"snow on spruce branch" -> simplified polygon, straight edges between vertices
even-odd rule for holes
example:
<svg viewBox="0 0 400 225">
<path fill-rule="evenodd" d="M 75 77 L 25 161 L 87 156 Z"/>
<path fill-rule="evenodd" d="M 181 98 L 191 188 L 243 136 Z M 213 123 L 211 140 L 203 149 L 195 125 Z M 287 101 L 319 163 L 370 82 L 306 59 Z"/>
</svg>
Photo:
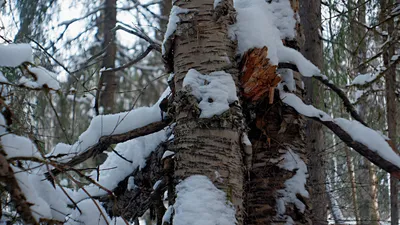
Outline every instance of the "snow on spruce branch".
<svg viewBox="0 0 400 225">
<path fill-rule="evenodd" d="M 30 210 L 37 223 L 41 218 L 52 219 L 59 221 L 64 221 L 65 215 L 70 212 L 67 206 L 70 203 L 59 187 L 54 188 L 51 183 L 46 180 L 42 172 L 46 171 L 44 166 L 36 162 L 31 162 L 27 163 L 21 163 L 19 167 L 10 165 L 10 167 L 14 173 L 14 176 L 21 191 L 30 205 Z M 2 114 L 0 114 L 0 140 L 1 148 L 4 152 L 5 156 L 9 161 L 18 158 L 25 158 L 28 160 L 32 158 L 40 160 L 46 163 L 44 159 L 41 158 L 41 155 L 36 147 L 30 139 L 10 133 L 6 129 L 7 126 L 4 118 Z M 6 185 L 10 185 L 10 182 L 5 182 Z M 20 168 L 24 166 L 24 170 Z"/>
<path fill-rule="evenodd" d="M 49 71 L 43 67 L 39 66 L 35 66 L 29 65 L 26 68 L 28 73 L 30 73 L 33 79 L 29 79 L 23 75 L 18 81 L 18 85 L 26 87 L 31 89 L 35 89 L 48 88 L 54 90 L 59 90 L 60 88 L 59 82 L 57 80 L 57 75 L 54 73 Z M 33 61 L 32 56 L 32 47 L 28 44 L 9 44 L 5 45 L 0 43 L 0 67 L 17 67 L 25 63 L 29 63 L 29 64 Z M 0 71 L 0 83 L 5 84 L 11 84 L 4 76 Z"/>
</svg>

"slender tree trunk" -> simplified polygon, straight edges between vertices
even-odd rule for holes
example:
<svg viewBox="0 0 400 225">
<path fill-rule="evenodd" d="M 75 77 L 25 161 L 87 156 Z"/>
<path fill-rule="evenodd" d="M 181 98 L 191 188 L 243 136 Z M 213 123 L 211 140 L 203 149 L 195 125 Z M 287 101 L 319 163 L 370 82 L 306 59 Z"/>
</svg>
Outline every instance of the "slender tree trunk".
<svg viewBox="0 0 400 225">
<path fill-rule="evenodd" d="M 391 140 L 393 146 L 396 146 L 397 130 L 397 115 L 396 88 L 396 66 L 390 66 L 390 60 L 395 53 L 394 49 L 395 45 L 393 44 L 386 44 L 383 48 L 383 56 L 384 64 L 387 68 L 391 67 L 385 76 L 386 102 L 386 113 L 388 128 L 389 137 Z M 391 212 L 391 225 L 398 225 L 399 216 L 398 199 L 399 191 L 398 184 L 399 180 L 391 176 L 390 179 L 390 190 Z M 387 7 L 395 2 L 389 0 L 381 0 L 381 20 L 386 19 L 386 18 L 390 11 Z M 387 31 L 388 35 L 389 36 L 384 38 L 394 38 L 396 34 L 394 33 L 396 32 L 394 26 L 393 19 L 389 19 L 383 29 Z"/>
<path fill-rule="evenodd" d="M 361 157 L 358 161 L 356 174 L 357 182 L 360 186 L 357 190 L 359 195 L 359 209 L 358 207 L 361 224 L 379 225 L 379 212 L 377 206 L 378 203 L 377 198 L 377 189 L 374 180 L 375 175 L 372 163 Z M 367 30 L 359 24 L 366 24 L 366 4 L 365 0 L 358 0 L 353 3 L 353 5 L 351 0 L 349 7 L 354 8 L 354 7 L 358 8 L 351 13 L 350 22 L 351 30 L 352 34 L 351 43 L 353 53 L 351 63 L 352 68 L 353 66 L 353 76 L 357 76 L 359 73 L 363 74 L 367 73 L 367 67 L 364 63 L 367 58 L 367 49 L 366 42 L 364 41 Z M 363 101 L 358 107 L 358 111 L 363 118 L 366 112 L 365 108 L 367 103 Z"/>
<path fill-rule="evenodd" d="M 205 175 L 213 182 L 215 186 L 227 193 L 228 200 L 232 202 L 236 209 L 237 224 L 243 224 L 244 211 L 243 202 L 244 169 L 241 150 L 242 121 L 241 108 L 236 104 L 232 104 L 229 110 L 221 115 L 208 119 L 199 117 L 197 100 L 189 93 L 183 89 L 183 80 L 190 69 L 194 69 L 203 74 L 209 74 L 216 71 L 224 71 L 231 74 L 234 80 L 238 80 L 238 71 L 236 67 L 234 58 L 236 49 L 236 44 L 228 38 L 228 25 L 235 23 L 232 21 L 234 10 L 232 0 L 225 0 L 220 3 L 226 11 L 225 16 L 217 16 L 213 8 L 214 0 L 195 0 L 191 1 L 177 0 L 173 4 L 183 9 L 190 9 L 189 13 L 178 14 L 180 21 L 177 25 L 175 40 L 172 46 L 173 51 L 175 94 L 174 104 L 176 108 L 176 125 L 174 131 L 174 147 L 176 152 L 175 177 L 176 181 L 196 174 Z M 229 60 L 220 60 L 228 56 Z"/>
<path fill-rule="evenodd" d="M 357 225 L 360 224 L 360 219 L 358 203 L 357 198 L 357 194 L 356 181 L 354 171 L 354 166 L 352 162 L 349 148 L 346 145 L 345 147 L 346 159 L 348 172 L 351 184 L 351 191 L 352 201 L 354 209 L 354 214 L 356 219 L 356 223 Z"/>
<path fill-rule="evenodd" d="M 102 71 L 101 74 L 97 92 L 95 109 L 98 115 L 100 112 L 100 108 L 103 108 L 103 113 L 112 113 L 115 102 L 115 98 L 116 92 L 118 85 L 118 80 L 115 72 L 107 71 L 106 69 L 115 67 L 115 64 L 117 48 L 115 41 L 115 34 L 112 30 L 116 25 L 117 20 L 116 19 L 117 12 L 116 9 L 116 0 L 105 0 L 104 7 L 104 22 L 102 23 L 103 35 L 103 42 L 102 46 L 105 51 L 102 63 L 102 67 L 106 71 Z"/>
<path fill-rule="evenodd" d="M 369 164 L 369 168 L 368 166 L 369 172 L 370 181 L 371 187 L 370 186 L 371 205 L 371 216 L 372 224 L 380 225 L 380 217 L 378 201 L 378 179 L 377 179 L 375 167 L 372 163 L 368 162 Z"/>
<path fill-rule="evenodd" d="M 324 137 L 322 127 L 322 125 L 312 120 L 307 120 L 307 126 L 306 130 L 307 138 L 308 159 L 309 159 L 310 200 L 312 208 L 313 222 L 314 225 L 323 224 L 327 224 L 327 203 L 325 183 L 326 179 L 324 153 Z M 301 25 L 302 25 L 305 38 L 304 46 L 302 48 L 302 54 L 314 64 L 322 70 L 323 64 L 323 56 L 321 36 L 321 2 L 318 0 L 304 0 L 300 2 L 300 9 Z M 306 91 L 306 97 L 305 99 L 307 104 L 319 105 L 323 98 L 323 88 L 311 78 L 303 78 Z"/>
</svg>

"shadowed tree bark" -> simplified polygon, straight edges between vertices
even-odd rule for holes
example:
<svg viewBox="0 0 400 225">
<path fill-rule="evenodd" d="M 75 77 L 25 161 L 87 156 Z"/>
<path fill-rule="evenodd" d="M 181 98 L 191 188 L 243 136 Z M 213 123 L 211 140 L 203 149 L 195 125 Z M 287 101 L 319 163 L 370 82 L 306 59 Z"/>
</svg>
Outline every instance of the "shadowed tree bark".
<svg viewBox="0 0 400 225">
<path fill-rule="evenodd" d="M 174 143 L 174 149 L 176 153 L 175 176 L 176 181 L 192 175 L 198 174 L 207 176 L 216 186 L 227 194 L 228 200 L 232 202 L 236 209 L 236 216 L 238 224 L 242 224 L 244 215 L 243 197 L 244 169 L 241 148 L 241 138 L 243 126 L 241 109 L 237 103 L 231 104 L 230 109 L 221 115 L 210 118 L 199 118 L 198 101 L 187 89 L 183 88 L 183 80 L 190 69 L 194 69 L 203 74 L 207 74 L 217 71 L 224 71 L 231 74 L 233 79 L 237 82 L 239 74 L 234 60 L 236 45 L 228 36 L 228 26 L 234 23 L 234 10 L 232 0 L 225 0 L 221 2 L 217 11 L 213 9 L 214 0 L 198 0 L 192 1 L 176 0 L 173 5 L 181 8 L 191 10 L 185 14 L 178 14 L 180 21 L 175 32 L 175 37 L 170 49 L 167 48 L 167 54 L 173 51 L 173 62 L 175 94 L 174 104 L 176 111 L 176 125 L 174 131 L 175 138 Z M 223 58 L 229 58 L 229 60 L 220 60 Z"/>
<path fill-rule="evenodd" d="M 98 86 L 96 97 L 96 102 L 95 109 L 97 114 L 101 114 L 100 110 L 102 107 L 103 111 L 102 114 L 112 113 L 115 102 L 115 95 L 118 85 L 118 81 L 115 71 L 107 71 L 107 69 L 114 68 L 115 66 L 117 47 L 115 40 L 115 33 L 112 29 L 116 26 L 117 19 L 116 18 L 117 13 L 116 6 L 116 0 L 105 0 L 104 5 L 104 15 L 103 13 L 104 22 L 99 25 L 103 32 L 103 40 L 102 47 L 105 51 L 101 67 L 104 71 L 101 72 L 100 80 Z"/>
<path fill-rule="evenodd" d="M 392 57 L 395 53 L 395 45 L 389 42 L 383 46 L 383 59 L 385 67 L 390 68 L 385 76 L 386 104 L 386 114 L 388 129 L 388 135 L 392 142 L 392 146 L 396 147 L 397 129 L 397 123 L 398 117 L 397 113 L 396 90 L 396 63 L 392 63 L 391 60 Z M 399 181 L 396 177 L 390 176 L 390 191 L 391 213 L 391 225 L 398 225 L 399 215 L 398 201 L 399 191 Z M 396 29 L 394 28 L 394 24 L 393 17 L 387 21 L 387 24 L 384 24 L 382 30 L 387 31 L 388 36 L 383 38 L 395 37 L 398 35 Z M 387 0 L 380 1 L 381 13 L 381 20 L 384 21 L 389 13 L 390 11 L 389 6 L 393 4 L 395 1 Z"/>
<path fill-rule="evenodd" d="M 318 123 L 315 121 L 308 119 L 307 122 L 306 134 L 307 138 L 307 153 L 309 161 L 310 203 L 311 201 L 313 220 L 313 224 L 317 225 L 320 224 L 327 224 L 327 200 L 325 183 L 326 181 L 324 146 L 325 146 L 322 124 Z M 317 0 L 304 0 L 300 2 L 300 17 L 305 39 L 304 45 L 301 50 L 302 54 L 321 70 L 323 69 L 323 56 L 321 36 L 322 35 L 321 12 L 321 2 Z M 323 105 L 323 88 L 311 78 L 303 78 L 306 91 L 305 103 L 317 106 Z"/>
</svg>

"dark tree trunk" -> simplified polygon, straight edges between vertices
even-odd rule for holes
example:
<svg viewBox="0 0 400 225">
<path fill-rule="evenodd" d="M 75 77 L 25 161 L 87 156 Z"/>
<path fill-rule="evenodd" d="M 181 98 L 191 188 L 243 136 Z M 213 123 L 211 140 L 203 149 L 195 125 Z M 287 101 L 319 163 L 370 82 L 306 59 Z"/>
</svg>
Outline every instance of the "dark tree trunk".
<svg viewBox="0 0 400 225">
<path fill-rule="evenodd" d="M 310 200 L 312 208 L 313 223 L 314 225 L 327 224 L 327 200 L 325 183 L 326 181 L 324 146 L 325 146 L 322 125 L 312 120 L 308 119 L 307 122 L 306 132 L 307 140 L 307 153 L 309 161 Z M 304 45 L 301 49 L 304 56 L 320 69 L 323 70 L 323 56 L 321 36 L 322 29 L 321 18 L 321 2 L 317 0 L 304 0 L 300 2 L 300 13 L 301 23 L 305 39 Z M 311 78 L 303 78 L 304 84 L 305 84 L 306 94 L 305 100 L 307 104 L 311 104 L 315 106 L 323 105 L 323 88 Z"/>
<path fill-rule="evenodd" d="M 113 107 L 115 103 L 115 97 L 118 85 L 118 79 L 115 71 L 106 71 L 107 68 L 114 68 L 115 64 L 117 48 L 115 40 L 115 32 L 111 30 L 116 26 L 116 17 L 117 13 L 116 6 L 116 0 L 105 0 L 104 7 L 104 22 L 102 23 L 103 35 L 103 42 L 102 46 L 105 51 L 102 63 L 102 68 L 106 70 L 102 71 L 101 74 L 97 92 L 96 100 L 96 104 L 95 108 L 98 115 L 100 108 L 103 108 L 103 113 L 107 114 L 113 112 Z"/>
</svg>

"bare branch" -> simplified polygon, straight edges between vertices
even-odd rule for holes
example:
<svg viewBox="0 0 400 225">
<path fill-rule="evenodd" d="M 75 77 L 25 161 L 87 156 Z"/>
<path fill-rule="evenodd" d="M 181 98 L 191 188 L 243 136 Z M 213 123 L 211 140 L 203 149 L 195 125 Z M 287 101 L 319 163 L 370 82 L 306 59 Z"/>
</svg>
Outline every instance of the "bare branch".
<svg viewBox="0 0 400 225">
<path fill-rule="evenodd" d="M 123 26 L 119 25 L 112 29 L 115 31 L 118 30 L 122 30 L 126 32 L 134 35 L 139 37 L 139 38 L 143 39 L 149 43 L 152 47 L 154 49 L 158 52 L 161 52 L 161 48 L 160 44 L 157 43 L 145 34 L 134 28 L 130 29 L 127 28 Z"/>
<path fill-rule="evenodd" d="M 122 66 L 116 68 L 112 68 L 104 70 L 105 71 L 110 72 L 114 72 L 128 68 L 142 60 L 144 58 L 154 49 L 152 45 L 151 44 L 148 48 L 135 59 Z"/>
</svg>

